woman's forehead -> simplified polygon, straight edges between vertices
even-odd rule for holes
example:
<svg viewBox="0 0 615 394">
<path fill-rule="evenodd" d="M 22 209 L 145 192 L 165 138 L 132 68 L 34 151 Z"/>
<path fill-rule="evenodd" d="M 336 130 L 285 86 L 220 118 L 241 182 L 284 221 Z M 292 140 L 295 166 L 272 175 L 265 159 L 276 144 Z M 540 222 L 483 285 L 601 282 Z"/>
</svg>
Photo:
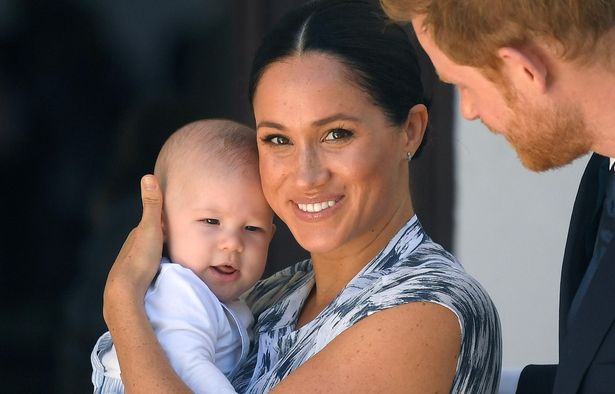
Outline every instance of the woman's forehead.
<svg viewBox="0 0 615 394">
<path fill-rule="evenodd" d="M 321 81 L 337 81 L 347 78 L 350 71 L 346 65 L 337 57 L 321 52 L 307 52 L 283 58 L 269 65 L 265 71 L 260 81 L 259 86 L 266 82 L 276 81 L 279 82 L 283 81 L 306 82 L 311 83 Z"/>
<path fill-rule="evenodd" d="M 259 83 L 254 99 L 254 106 L 256 117 L 264 109 L 268 111 L 295 106 L 302 108 L 309 108 L 321 105 L 333 105 L 344 107 L 357 104 L 357 101 L 369 102 L 370 96 L 362 90 L 352 77 L 352 71 L 340 60 L 330 55 L 318 53 L 310 53 L 286 58 L 271 64 L 264 73 Z"/>
</svg>

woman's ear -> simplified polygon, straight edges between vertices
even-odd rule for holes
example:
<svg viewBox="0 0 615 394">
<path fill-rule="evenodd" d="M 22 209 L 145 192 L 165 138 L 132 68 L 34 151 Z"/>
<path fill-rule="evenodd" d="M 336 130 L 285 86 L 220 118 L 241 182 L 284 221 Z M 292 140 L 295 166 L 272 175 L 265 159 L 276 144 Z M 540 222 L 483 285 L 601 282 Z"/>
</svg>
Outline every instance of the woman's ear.
<svg viewBox="0 0 615 394">
<path fill-rule="evenodd" d="M 403 131 L 406 137 L 404 147 L 403 158 L 407 160 L 407 154 L 414 155 L 420 146 L 424 136 L 428 120 L 428 114 L 425 105 L 421 104 L 417 104 L 410 109 Z"/>
<path fill-rule="evenodd" d="M 532 91 L 539 94 L 545 93 L 548 87 L 549 77 L 549 70 L 548 65 L 544 58 L 544 54 L 541 54 L 537 49 L 527 48 L 520 48 L 504 47 L 499 49 L 497 53 L 502 63 L 501 71 L 510 82 L 517 90 L 525 92 Z"/>
</svg>

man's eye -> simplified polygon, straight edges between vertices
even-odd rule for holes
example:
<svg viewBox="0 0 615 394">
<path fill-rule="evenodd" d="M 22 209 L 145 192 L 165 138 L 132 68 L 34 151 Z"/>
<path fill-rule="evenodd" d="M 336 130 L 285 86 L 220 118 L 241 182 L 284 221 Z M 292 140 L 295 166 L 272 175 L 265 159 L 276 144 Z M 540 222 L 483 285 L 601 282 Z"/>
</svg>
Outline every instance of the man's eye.
<svg viewBox="0 0 615 394">
<path fill-rule="evenodd" d="M 279 135 L 272 135 L 266 137 L 262 139 L 264 142 L 269 143 L 275 145 L 286 145 L 290 143 L 290 140 L 286 137 Z"/>
<path fill-rule="evenodd" d="M 339 140 L 352 137 L 353 133 L 350 131 L 346 129 L 339 128 L 335 128 L 335 129 L 330 130 L 327 134 L 324 139 L 326 141 L 332 141 Z"/>
<path fill-rule="evenodd" d="M 204 222 L 211 225 L 218 225 L 220 223 L 218 219 L 208 218 L 201 220 Z"/>
<path fill-rule="evenodd" d="M 248 231 L 253 232 L 261 230 L 261 228 L 256 226 L 245 226 L 245 229 Z"/>
</svg>

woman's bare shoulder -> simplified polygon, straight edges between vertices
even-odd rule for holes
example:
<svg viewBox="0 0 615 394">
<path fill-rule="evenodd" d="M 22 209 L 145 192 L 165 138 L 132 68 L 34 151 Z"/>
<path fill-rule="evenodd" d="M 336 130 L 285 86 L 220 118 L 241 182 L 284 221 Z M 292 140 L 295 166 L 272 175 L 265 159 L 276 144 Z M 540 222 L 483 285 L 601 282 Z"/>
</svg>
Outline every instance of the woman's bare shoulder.
<svg viewBox="0 0 615 394">
<path fill-rule="evenodd" d="M 322 350 L 280 383 L 274 392 L 318 392 L 319 386 L 324 391 L 333 392 L 342 391 L 362 393 L 376 392 L 403 393 L 449 392 L 451 388 L 455 374 L 461 342 L 461 332 L 457 317 L 450 309 L 434 303 L 417 302 L 402 305 L 378 312 L 363 319 L 339 335 Z"/>
</svg>

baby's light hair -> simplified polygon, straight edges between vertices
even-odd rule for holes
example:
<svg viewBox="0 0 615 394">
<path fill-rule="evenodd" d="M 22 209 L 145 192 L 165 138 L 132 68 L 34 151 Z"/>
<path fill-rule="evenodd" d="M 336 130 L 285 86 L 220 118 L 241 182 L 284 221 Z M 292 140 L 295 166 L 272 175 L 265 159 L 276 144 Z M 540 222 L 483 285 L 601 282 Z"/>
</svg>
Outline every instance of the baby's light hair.
<svg viewBox="0 0 615 394">
<path fill-rule="evenodd" d="M 229 171 L 252 166 L 256 167 L 258 163 L 258 156 L 255 131 L 247 126 L 230 120 L 220 119 L 211 119 L 207 120 L 199 120 L 188 124 L 175 131 L 166 141 L 161 149 L 156 161 L 154 172 L 160 183 L 163 192 L 167 189 L 169 177 L 178 169 L 197 165 L 212 167 L 218 170 L 223 168 Z"/>
</svg>

